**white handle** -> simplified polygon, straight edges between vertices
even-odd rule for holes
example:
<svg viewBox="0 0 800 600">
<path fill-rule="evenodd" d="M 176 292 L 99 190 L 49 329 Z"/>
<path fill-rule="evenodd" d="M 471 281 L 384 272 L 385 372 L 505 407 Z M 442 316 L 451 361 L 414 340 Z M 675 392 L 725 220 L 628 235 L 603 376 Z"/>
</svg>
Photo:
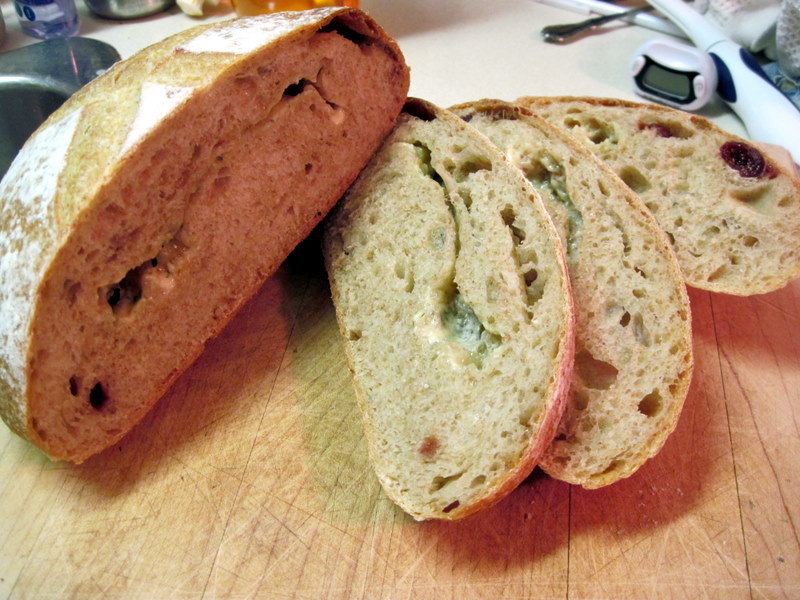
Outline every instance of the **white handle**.
<svg viewBox="0 0 800 600">
<path fill-rule="evenodd" d="M 748 64 L 743 56 L 741 47 L 732 41 L 724 40 L 712 45 L 708 50 L 717 65 L 719 80 L 718 93 L 741 119 L 750 137 L 755 141 L 784 146 L 790 153 L 795 163 L 800 164 L 800 110 L 761 73 L 754 71 L 754 68 L 760 71 L 759 67 Z"/>
</svg>

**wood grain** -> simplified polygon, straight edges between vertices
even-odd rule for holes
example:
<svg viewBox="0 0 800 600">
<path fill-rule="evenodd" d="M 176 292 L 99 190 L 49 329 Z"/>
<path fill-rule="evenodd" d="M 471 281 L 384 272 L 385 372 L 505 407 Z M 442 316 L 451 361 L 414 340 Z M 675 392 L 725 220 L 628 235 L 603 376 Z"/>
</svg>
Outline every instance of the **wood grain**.
<svg viewBox="0 0 800 600">
<path fill-rule="evenodd" d="M 750 298 L 736 298 L 691 291 L 697 369 L 681 421 L 662 452 L 632 477 L 602 490 L 587 491 L 551 480 L 537 471 L 500 505 L 457 523 L 416 523 L 386 500 L 368 464 L 358 416 L 318 250 L 313 240 L 301 246 L 139 426 L 117 446 L 79 466 L 51 462 L 3 427 L 0 432 L 0 598 L 299 598 L 479 599 L 484 598 L 800 598 L 800 432 L 797 425 L 800 402 L 800 281 L 776 293 Z"/>
</svg>

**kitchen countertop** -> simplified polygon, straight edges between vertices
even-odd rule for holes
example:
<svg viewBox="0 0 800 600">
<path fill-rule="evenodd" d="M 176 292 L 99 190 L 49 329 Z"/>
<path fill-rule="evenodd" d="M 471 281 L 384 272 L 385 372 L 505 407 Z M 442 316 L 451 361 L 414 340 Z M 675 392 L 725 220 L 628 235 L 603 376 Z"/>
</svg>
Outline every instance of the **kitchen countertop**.
<svg viewBox="0 0 800 600">
<path fill-rule="evenodd" d="M 119 444 L 79 466 L 53 462 L 0 425 L 0 598 L 204 598 L 388 598 L 441 599 L 800 598 L 800 335 L 800 281 L 771 294 L 740 299 L 691 289 L 696 369 L 681 421 L 661 453 L 630 478 L 601 490 L 587 491 L 555 481 L 537 472 L 501 503 L 461 523 L 413 522 L 385 498 L 370 468 L 318 249 L 312 240 L 302 245 L 141 423 Z M 544 44 L 537 33 L 543 25 L 581 19 L 578 15 L 527 0 L 475 0 L 364 0 L 362 4 L 398 41 L 412 70 L 411 93 L 444 106 L 482 97 L 512 99 L 521 95 L 596 95 L 635 99 L 627 75 L 628 60 L 640 43 L 659 34 L 637 27 L 610 25 L 605 32 L 561 46 Z M 92 19 L 81 4 L 82 34 L 112 43 L 124 57 L 174 31 L 202 22 L 232 16 L 225 4 L 199 20 L 175 10 L 129 23 Z M 9 35 L 3 50 L 34 41 L 21 35 L 8 0 L 1 0 Z M 736 134 L 744 133 L 736 118 L 715 103 L 702 112 Z"/>
</svg>

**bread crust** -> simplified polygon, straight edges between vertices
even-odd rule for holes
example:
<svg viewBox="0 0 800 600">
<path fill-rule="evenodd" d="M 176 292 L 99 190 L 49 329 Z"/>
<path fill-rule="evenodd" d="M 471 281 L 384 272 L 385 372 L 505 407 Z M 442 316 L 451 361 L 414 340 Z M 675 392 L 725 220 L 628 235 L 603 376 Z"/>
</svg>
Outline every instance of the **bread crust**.
<svg viewBox="0 0 800 600">
<path fill-rule="evenodd" d="M 612 168 L 642 199 L 670 238 L 687 284 L 700 289 L 741 296 L 765 293 L 778 289 L 800 276 L 800 249 L 795 242 L 800 234 L 800 178 L 796 169 L 774 158 L 773 151 L 724 131 L 706 118 L 660 105 L 607 98 L 585 97 L 522 97 L 514 102 L 539 114 L 583 142 Z M 739 147 L 738 156 L 755 156 L 746 167 L 761 166 L 751 172 L 736 165 L 738 158 L 725 158 L 726 149 Z"/>
<path fill-rule="evenodd" d="M 0 184 L 3 207 L 0 240 L 0 413 L 11 428 L 53 457 L 79 462 L 119 440 L 147 411 L 305 235 L 318 223 L 356 176 L 395 121 L 408 90 L 408 70 L 398 47 L 367 14 L 355 9 L 320 9 L 201 25 L 167 39 L 118 64 L 70 98 L 30 139 Z"/>
<path fill-rule="evenodd" d="M 677 424 L 693 372 L 690 304 L 677 262 L 667 238 L 643 203 L 607 166 L 574 139 L 522 107 L 497 100 L 487 99 L 455 106 L 451 110 L 490 138 L 542 193 L 546 207 L 557 225 L 567 256 L 577 316 L 576 365 L 572 374 L 570 398 L 556 438 L 541 460 L 541 466 L 550 476 L 588 488 L 603 487 L 631 475 L 649 458 L 657 453 Z"/>
<path fill-rule="evenodd" d="M 574 313 L 562 247 L 536 192 L 488 141 L 450 113 L 425 101 L 410 99 L 396 128 L 326 222 L 323 249 L 338 321 L 362 417 L 371 462 L 387 495 L 415 519 L 458 520 L 500 501 L 529 474 L 552 439 L 564 408 L 574 350 Z M 534 299 L 537 284 L 522 275 L 537 267 L 542 296 Z"/>
</svg>

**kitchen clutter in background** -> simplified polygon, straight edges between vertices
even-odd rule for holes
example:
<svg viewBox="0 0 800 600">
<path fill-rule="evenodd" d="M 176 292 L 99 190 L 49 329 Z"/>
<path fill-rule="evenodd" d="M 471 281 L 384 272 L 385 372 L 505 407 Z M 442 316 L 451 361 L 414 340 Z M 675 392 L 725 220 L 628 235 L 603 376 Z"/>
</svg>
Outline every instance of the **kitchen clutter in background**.
<svg viewBox="0 0 800 600">
<path fill-rule="evenodd" d="M 800 106 L 800 0 L 695 0 L 694 5 L 695 9 L 720 28 L 735 42 L 754 53 L 762 53 L 770 62 L 764 65 L 764 70 L 782 91 L 788 95 L 796 105 Z"/>
<path fill-rule="evenodd" d="M 175 5 L 175 0 L 84 0 L 87 7 L 95 14 L 105 18 L 122 20 L 140 18 L 152 15 L 166 10 Z"/>
<path fill-rule="evenodd" d="M 78 15 L 74 0 L 14 0 L 14 4 L 21 28 L 24 34 L 41 39 L 49 39 L 74 36 L 78 33 L 80 24 Z"/>
<path fill-rule="evenodd" d="M 70 37 L 48 40 L 27 45 L 0 53 L 0 180 L 5 173 L 19 150 L 31 134 L 69 97 L 79 89 L 105 71 L 120 59 L 120 55 L 114 47 L 102 41 L 83 37 Z"/>
<path fill-rule="evenodd" d="M 777 21 L 772 25 L 755 28 L 749 27 L 756 20 L 750 21 L 745 15 L 743 22 L 751 29 L 745 37 L 738 37 L 747 44 L 742 45 L 732 38 L 740 32 L 733 31 L 729 24 L 721 24 L 679 0 L 647 0 L 655 7 L 681 28 L 694 45 L 701 51 L 709 54 L 715 65 L 718 77 L 717 94 L 739 118 L 753 141 L 783 147 L 791 156 L 795 163 L 800 165 L 800 106 L 774 85 L 761 65 L 767 58 L 755 56 L 752 51 L 756 42 L 764 53 L 769 52 L 769 42 L 761 39 L 772 35 L 764 33 L 764 27 L 777 30 Z M 751 6 L 747 12 L 755 12 Z"/>
<path fill-rule="evenodd" d="M 14 0 L 14 6 L 22 32 L 30 36 L 45 40 L 76 36 L 80 29 L 80 20 L 74 0 Z M 87 7 L 97 16 L 112 19 L 134 19 L 152 15 L 174 6 L 176 0 L 83 0 Z M 6 31 L 3 23 L 0 27 L 0 44 Z"/>
</svg>

